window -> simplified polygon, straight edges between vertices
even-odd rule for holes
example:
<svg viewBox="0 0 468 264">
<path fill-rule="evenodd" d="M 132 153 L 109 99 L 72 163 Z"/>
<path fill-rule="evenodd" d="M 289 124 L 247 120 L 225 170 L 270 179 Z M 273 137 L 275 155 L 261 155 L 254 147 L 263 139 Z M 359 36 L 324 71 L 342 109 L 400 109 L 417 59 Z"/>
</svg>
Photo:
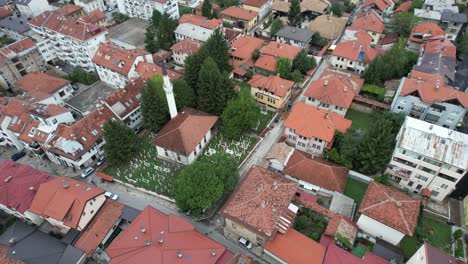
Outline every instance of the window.
<svg viewBox="0 0 468 264">
<path fill-rule="evenodd" d="M 442 184 L 440 187 L 440 188 L 445 189 L 449 188 L 448 187 L 448 185 L 446 184 Z"/>
<path fill-rule="evenodd" d="M 405 109 L 401 106 L 398 106 L 397 108 L 398 110 L 402 110 Z"/>
<path fill-rule="evenodd" d="M 432 190 L 431 195 L 433 197 L 437 197 L 439 194 L 439 192 Z"/>
<path fill-rule="evenodd" d="M 56 124 L 57 123 L 57 119 L 55 117 L 52 121 L 53 124 Z"/>
<path fill-rule="evenodd" d="M 422 187 L 421 183 L 420 185 L 419 183 L 416 188 L 416 190 L 420 190 Z"/>
<path fill-rule="evenodd" d="M 165 151 L 165 156 L 168 157 L 169 156 L 167 150 L 165 148 L 164 153 Z"/>
<path fill-rule="evenodd" d="M 197 151 L 195 149 L 194 151 L 194 156 L 198 155 L 197 154 Z"/>
<path fill-rule="evenodd" d="M 415 176 L 415 178 L 419 180 L 424 181 L 424 182 L 428 180 L 428 177 L 423 176 L 418 174 L 418 175 Z"/>
<path fill-rule="evenodd" d="M 413 181 L 409 181 L 408 186 L 410 187 L 415 183 Z"/>
<path fill-rule="evenodd" d="M 456 182 L 458 180 L 455 178 L 442 173 L 439 173 L 437 176 L 452 182 Z"/>
<path fill-rule="evenodd" d="M 423 166 L 418 166 L 417 169 L 421 170 L 427 173 L 434 175 L 436 174 L 436 171 L 433 170 Z"/>
<path fill-rule="evenodd" d="M 65 91 L 60 91 L 59 93 L 60 97 L 66 96 L 65 95 Z"/>
</svg>

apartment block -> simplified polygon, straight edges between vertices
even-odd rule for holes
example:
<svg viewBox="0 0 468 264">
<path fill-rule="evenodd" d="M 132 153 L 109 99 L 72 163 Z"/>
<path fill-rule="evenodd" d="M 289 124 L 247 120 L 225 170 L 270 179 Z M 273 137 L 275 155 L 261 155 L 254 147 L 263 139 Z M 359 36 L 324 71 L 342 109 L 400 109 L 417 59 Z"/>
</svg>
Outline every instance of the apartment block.
<svg viewBox="0 0 468 264">
<path fill-rule="evenodd" d="M 155 1 L 149 0 L 117 0 L 119 12 L 127 15 L 131 17 L 136 17 L 141 18 L 147 20 L 151 20 L 152 16 L 153 10 L 156 10 L 163 14 L 166 13 L 173 19 L 179 19 L 178 0 L 159 0 Z"/>
</svg>

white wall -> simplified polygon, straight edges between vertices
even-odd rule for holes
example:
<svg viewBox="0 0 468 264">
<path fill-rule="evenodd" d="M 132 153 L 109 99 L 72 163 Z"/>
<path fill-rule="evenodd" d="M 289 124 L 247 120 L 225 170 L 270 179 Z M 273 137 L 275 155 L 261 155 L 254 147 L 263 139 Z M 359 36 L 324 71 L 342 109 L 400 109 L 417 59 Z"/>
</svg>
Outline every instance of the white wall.
<svg viewBox="0 0 468 264">
<path fill-rule="evenodd" d="M 78 224 L 78 230 L 83 230 L 97 213 L 104 203 L 106 199 L 106 197 L 102 194 L 88 201 L 87 202 L 84 208 Z"/>
<path fill-rule="evenodd" d="M 361 230 L 370 235 L 376 238 L 380 238 L 394 245 L 398 245 L 405 235 L 399 231 L 396 230 L 373 219 L 363 214 L 361 214 L 358 220 L 357 224 Z"/>
<path fill-rule="evenodd" d="M 407 264 L 416 264 L 427 263 L 427 259 L 426 254 L 425 245 L 422 245 L 413 255 L 406 263 Z"/>
<path fill-rule="evenodd" d="M 17 150 L 21 150 L 24 148 L 23 144 L 19 141 L 18 137 L 13 132 L 8 129 L 8 125 L 9 125 L 12 119 L 8 116 L 5 116 L 4 120 L 3 121 L 0 125 L 4 135 L 6 135 L 10 141 L 17 149 Z"/>
<path fill-rule="evenodd" d="M 323 104 L 317 99 L 316 99 L 308 97 L 306 99 L 306 103 L 310 105 L 312 105 L 318 108 L 324 109 L 338 114 L 344 117 L 348 109 L 346 108 L 335 106 L 337 105 L 329 104 L 330 105 Z"/>
</svg>

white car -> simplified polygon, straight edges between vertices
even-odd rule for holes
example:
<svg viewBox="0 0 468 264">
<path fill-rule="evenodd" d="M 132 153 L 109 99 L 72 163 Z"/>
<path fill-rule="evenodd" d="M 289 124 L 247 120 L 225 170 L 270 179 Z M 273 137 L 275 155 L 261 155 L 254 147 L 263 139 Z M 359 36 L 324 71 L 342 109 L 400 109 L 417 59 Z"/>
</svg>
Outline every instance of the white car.
<svg viewBox="0 0 468 264">
<path fill-rule="evenodd" d="M 105 157 L 102 157 L 98 158 L 96 165 L 97 166 L 101 166 L 106 160 L 106 158 Z"/>
<path fill-rule="evenodd" d="M 110 199 L 115 200 L 119 199 L 118 198 L 118 195 L 117 194 L 113 194 L 113 193 L 107 191 L 104 195 Z"/>
<path fill-rule="evenodd" d="M 81 173 L 81 177 L 84 178 L 85 178 L 92 174 L 95 170 L 93 167 L 89 167 L 87 168 Z"/>
<path fill-rule="evenodd" d="M 253 244 L 248 240 L 242 237 L 240 237 L 238 241 L 238 242 L 244 246 L 248 249 L 251 249 L 253 246 Z"/>
</svg>

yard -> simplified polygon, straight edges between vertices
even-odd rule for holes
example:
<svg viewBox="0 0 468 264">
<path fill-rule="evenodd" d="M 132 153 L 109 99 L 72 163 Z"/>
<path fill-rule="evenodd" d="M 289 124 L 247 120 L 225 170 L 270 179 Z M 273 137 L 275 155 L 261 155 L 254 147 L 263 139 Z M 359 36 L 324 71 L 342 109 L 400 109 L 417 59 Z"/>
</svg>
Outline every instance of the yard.
<svg viewBox="0 0 468 264">
<path fill-rule="evenodd" d="M 352 122 L 351 128 L 355 129 L 359 129 L 368 130 L 372 122 L 370 113 L 367 113 L 356 110 L 350 108 L 346 113 L 345 118 L 353 121 Z"/>
<path fill-rule="evenodd" d="M 200 156 L 201 160 L 204 156 L 209 156 L 213 155 L 217 153 L 224 153 L 228 154 L 232 156 L 236 159 L 238 163 L 240 163 L 257 139 L 251 136 L 242 135 L 239 140 L 228 140 L 223 136 L 222 132 L 218 132 L 206 147 L 201 157 Z"/>
<path fill-rule="evenodd" d="M 359 181 L 349 177 L 348 178 L 345 189 L 344 194 L 354 200 L 356 204 L 356 208 L 359 208 L 359 206 L 363 198 L 368 186 L 368 184 Z"/>
<path fill-rule="evenodd" d="M 318 242 L 325 230 L 328 222 L 325 217 L 318 213 L 310 209 L 306 208 L 300 208 L 299 211 L 298 216 L 295 221 L 294 225 L 294 229 L 306 236 Z"/>
</svg>

